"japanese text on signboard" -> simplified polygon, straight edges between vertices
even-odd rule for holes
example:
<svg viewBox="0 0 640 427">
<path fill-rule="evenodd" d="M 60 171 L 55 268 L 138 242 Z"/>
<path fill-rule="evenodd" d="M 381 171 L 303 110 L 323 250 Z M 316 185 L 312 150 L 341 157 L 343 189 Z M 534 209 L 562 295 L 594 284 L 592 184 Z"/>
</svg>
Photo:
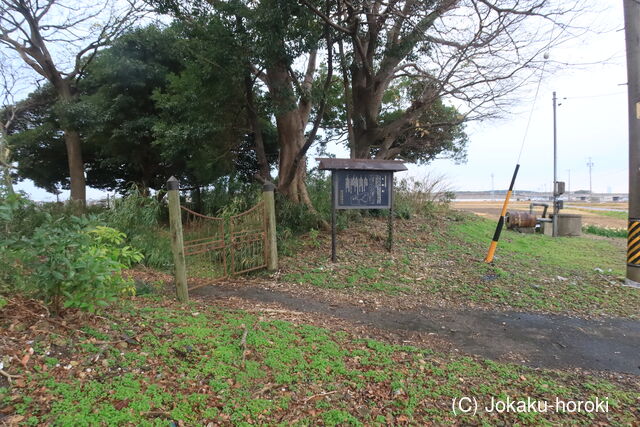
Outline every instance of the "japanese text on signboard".
<svg viewBox="0 0 640 427">
<path fill-rule="evenodd" d="M 392 177 L 392 173 L 385 171 L 360 171 L 343 170 L 335 172 L 336 178 L 336 209 L 386 209 L 390 208 Z"/>
</svg>

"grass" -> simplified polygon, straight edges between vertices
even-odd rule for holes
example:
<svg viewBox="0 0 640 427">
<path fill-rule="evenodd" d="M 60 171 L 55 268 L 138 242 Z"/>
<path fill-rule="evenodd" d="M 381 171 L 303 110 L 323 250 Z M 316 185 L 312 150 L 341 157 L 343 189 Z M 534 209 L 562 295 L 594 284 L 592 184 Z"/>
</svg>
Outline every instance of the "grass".
<svg viewBox="0 0 640 427">
<path fill-rule="evenodd" d="M 84 328 L 85 334 L 72 336 L 73 329 L 59 329 L 36 339 L 37 349 L 24 370 L 17 361 L 4 369 L 25 376 L 14 388 L 0 387 L 0 414 L 13 413 L 12 421 L 29 425 L 45 424 L 66 425 L 205 425 L 211 422 L 238 425 L 262 424 L 281 425 L 369 425 L 446 423 L 477 424 L 554 424 L 633 423 L 638 416 L 635 386 L 608 382 L 596 377 L 531 369 L 515 365 L 439 353 L 423 348 L 395 345 L 311 326 L 266 319 L 243 312 L 195 304 L 185 307 L 151 298 L 137 298 L 109 311 L 106 319 L 88 316 L 82 321 L 93 325 Z M 517 414 L 511 413 L 491 414 L 480 411 L 477 416 L 453 415 L 451 408 L 452 399 L 472 395 L 488 406 L 491 397 L 531 398 L 553 402 L 555 398 L 581 400 L 608 399 L 611 411 L 606 414 Z M 135 337 L 132 345 L 121 345 L 118 336 Z M 21 317 L 24 326 L 43 319 Z M 98 362 L 93 361 L 97 353 L 102 356 Z"/>
<path fill-rule="evenodd" d="M 626 220 L 628 219 L 628 212 L 624 211 L 611 211 L 599 210 L 579 209 L 575 209 L 582 211 L 592 213 L 597 215 L 604 216 L 617 219 Z M 574 209 L 576 208 L 571 208 Z"/>
<path fill-rule="evenodd" d="M 468 215 L 453 214 L 433 219 L 417 218 L 396 221 L 395 248 L 391 254 L 384 250 L 385 220 L 372 219 L 339 234 L 339 264 L 328 263 L 330 239 L 324 235 L 320 245 L 303 240 L 296 256 L 284 259 L 285 271 L 284 280 L 295 284 L 334 290 L 333 295 L 357 296 L 378 295 L 393 299 L 399 304 L 471 305 L 488 308 L 528 310 L 563 313 L 587 317 L 603 315 L 640 318 L 637 308 L 640 303 L 640 292 L 619 285 L 625 269 L 625 247 L 623 239 L 599 240 L 587 236 L 552 238 L 503 230 L 494 261 L 491 265 L 483 262 L 495 228 L 495 222 Z"/>
<path fill-rule="evenodd" d="M 588 225 L 583 227 L 583 232 L 590 234 L 597 235 L 605 237 L 622 238 L 627 238 L 627 230 L 625 229 L 608 228 L 592 225 Z"/>
<path fill-rule="evenodd" d="M 500 262 L 496 262 L 496 265 L 509 260 L 522 261 L 531 261 L 532 264 L 536 264 L 550 272 L 556 267 L 568 271 L 579 271 L 592 270 L 597 267 L 610 271 L 614 274 L 622 274 L 624 265 L 623 257 L 619 257 L 621 251 L 609 242 L 585 238 L 567 237 L 551 238 L 538 234 L 530 235 L 505 230 L 499 243 L 498 255 Z M 452 228 L 451 235 L 472 245 L 486 243 L 495 230 L 495 222 L 481 219 L 475 220 L 473 218 Z"/>
</svg>

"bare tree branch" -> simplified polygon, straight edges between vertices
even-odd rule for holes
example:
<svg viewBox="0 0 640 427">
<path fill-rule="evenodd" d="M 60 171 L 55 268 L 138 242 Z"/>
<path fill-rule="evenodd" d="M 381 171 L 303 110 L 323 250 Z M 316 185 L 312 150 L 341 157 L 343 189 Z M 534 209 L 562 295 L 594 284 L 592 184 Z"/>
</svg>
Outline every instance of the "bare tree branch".
<svg viewBox="0 0 640 427">
<path fill-rule="evenodd" d="M 531 81 L 532 76 L 537 76 L 543 63 L 542 53 L 585 29 L 574 26 L 574 20 L 584 9 L 582 0 L 570 0 L 559 5 L 547 0 L 436 0 L 428 2 L 417 0 L 362 0 L 357 2 L 342 0 L 333 12 L 312 10 L 325 23 L 350 35 L 352 40 L 350 52 L 353 61 L 350 67 L 354 116 L 354 131 L 358 158 L 368 156 L 370 144 L 380 147 L 382 155 L 397 152 L 392 146 L 399 133 L 411 128 L 411 123 L 436 100 L 447 99 L 460 109 L 465 120 L 492 117 L 504 111 L 516 91 Z M 384 110 L 382 95 L 400 79 L 424 90 L 403 101 L 403 112 L 392 121 L 380 124 L 379 115 Z M 298 0 L 308 6 L 308 0 Z"/>
<path fill-rule="evenodd" d="M 70 0 L 44 0 L 40 1 L 18 0 L 0 0 L 0 46 L 4 46 L 16 53 L 22 61 L 43 77 L 55 88 L 60 99 L 70 101 L 74 96 L 76 79 L 80 76 L 99 50 L 121 34 L 146 12 L 144 6 L 136 0 L 128 0 L 125 7 L 117 7 L 118 1 L 105 0 L 89 5 L 78 5 Z M 63 129 L 68 158 L 72 198 L 84 204 L 86 194 L 80 135 L 73 128 Z"/>
</svg>

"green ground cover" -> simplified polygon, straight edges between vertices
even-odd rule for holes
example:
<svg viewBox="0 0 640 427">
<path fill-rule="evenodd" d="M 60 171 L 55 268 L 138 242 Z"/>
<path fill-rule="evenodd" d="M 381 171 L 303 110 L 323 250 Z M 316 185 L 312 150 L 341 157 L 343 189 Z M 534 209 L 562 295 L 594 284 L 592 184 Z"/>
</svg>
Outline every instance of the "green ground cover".
<svg viewBox="0 0 640 427">
<path fill-rule="evenodd" d="M 393 345 L 307 325 L 265 319 L 243 312 L 193 303 L 186 307 L 149 297 L 125 300 L 102 317 L 85 314 L 61 327 L 37 315 L 24 315 L 12 299 L 0 312 L 0 319 L 6 339 L 28 342 L 35 352 L 23 367 L 17 361 L 5 364 L 4 369 L 23 376 L 11 385 L 0 386 L 0 416 L 11 414 L 5 421 L 26 425 L 205 425 L 210 422 L 239 425 L 262 424 L 279 425 L 368 425 L 450 423 L 495 425 L 500 424 L 630 424 L 638 419 L 637 383 L 615 383 L 584 375 L 531 369 L 520 366 L 440 353 L 423 348 Z M 543 401 L 607 399 L 609 413 L 486 413 L 482 408 L 492 397 L 504 399 L 529 397 Z M 453 415 L 451 407 L 452 399 L 467 396 L 480 398 L 481 410 L 474 416 Z M 33 331 L 48 327 L 50 333 L 42 334 Z"/>
<path fill-rule="evenodd" d="M 496 308 L 522 309 L 566 313 L 585 316 L 606 315 L 639 318 L 640 295 L 638 290 L 621 286 L 625 265 L 625 241 L 621 238 L 565 237 L 553 239 L 546 236 L 503 231 L 494 262 L 490 265 L 483 262 L 495 228 L 495 222 L 464 214 L 452 213 L 442 219 L 416 218 L 396 221 L 396 242 L 392 255 L 383 249 L 386 224 L 383 219 L 369 218 L 339 234 L 339 264 L 333 265 L 327 262 L 329 239 L 326 235 L 319 244 L 308 240 L 299 247 L 295 257 L 286 258 L 283 263 L 286 267 L 284 280 L 294 283 L 332 289 L 351 294 L 378 294 L 419 300 Z"/>
<path fill-rule="evenodd" d="M 581 209 L 571 208 L 578 210 L 591 213 L 602 216 L 604 216 L 617 219 L 627 220 L 628 218 L 628 212 L 626 211 L 609 211 L 599 210 Z"/>
<path fill-rule="evenodd" d="M 593 225 L 583 226 L 583 232 L 586 233 L 606 237 L 610 237 L 627 238 L 627 230 L 623 228 L 617 228 L 601 227 Z"/>
</svg>

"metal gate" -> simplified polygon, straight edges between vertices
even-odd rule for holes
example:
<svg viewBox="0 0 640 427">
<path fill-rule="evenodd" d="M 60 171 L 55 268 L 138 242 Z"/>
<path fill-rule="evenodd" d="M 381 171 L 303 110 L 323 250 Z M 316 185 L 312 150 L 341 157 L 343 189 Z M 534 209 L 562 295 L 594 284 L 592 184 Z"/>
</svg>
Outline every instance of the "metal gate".
<svg viewBox="0 0 640 427">
<path fill-rule="evenodd" d="M 264 201 L 261 201 L 252 208 L 240 214 L 225 218 L 206 216 L 181 206 L 184 240 L 184 252 L 188 277 L 218 280 L 267 267 L 267 218 Z"/>
</svg>

